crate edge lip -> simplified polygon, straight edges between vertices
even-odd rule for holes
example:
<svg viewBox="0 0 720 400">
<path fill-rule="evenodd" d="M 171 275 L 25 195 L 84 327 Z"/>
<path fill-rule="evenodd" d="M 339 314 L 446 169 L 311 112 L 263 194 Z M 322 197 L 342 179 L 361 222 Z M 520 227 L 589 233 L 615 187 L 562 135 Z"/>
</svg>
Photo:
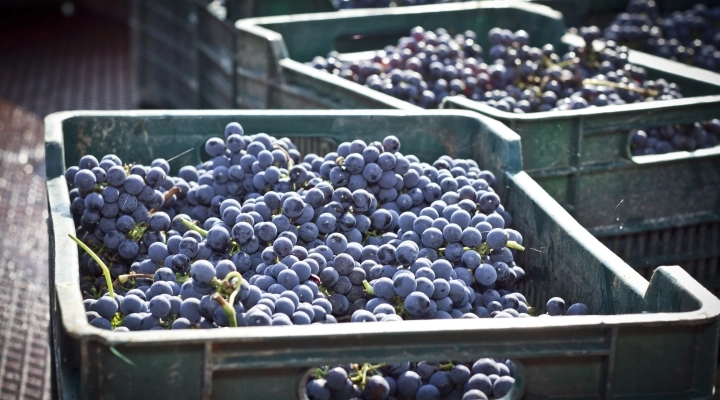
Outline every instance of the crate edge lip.
<svg viewBox="0 0 720 400">
<path fill-rule="evenodd" d="M 344 324 L 302 327 L 292 333 L 273 327 L 246 327 L 239 332 L 227 329 L 160 332 L 150 335 L 135 335 L 131 333 L 106 331 L 90 326 L 82 312 L 80 290 L 76 279 L 56 281 L 56 276 L 51 276 L 56 293 L 63 328 L 70 336 L 84 341 L 95 340 L 108 345 L 119 344 L 127 345 L 131 344 L 144 345 L 181 341 L 186 344 L 199 344 L 213 340 L 238 343 L 265 340 L 311 339 L 312 338 L 365 335 L 367 340 L 372 340 L 373 336 L 391 332 L 413 335 L 445 330 L 428 321 L 414 321 L 389 327 L 380 332 L 371 324 L 356 324 L 350 332 Z M 464 331 L 486 332 L 521 327 L 550 330 L 555 329 L 567 330 L 609 328 L 643 325 L 660 325 L 670 322 L 692 325 L 702 324 L 720 316 L 720 300 L 713 297 L 698 283 L 687 275 L 690 285 L 699 290 L 689 292 L 700 304 L 700 308 L 690 312 L 604 315 L 547 319 L 491 320 L 479 327 L 475 321 L 454 320 L 451 324 Z M 320 111 L 308 112 L 303 110 L 289 111 L 245 111 L 227 110 L 193 111 L 189 116 L 188 110 L 154 110 L 150 111 L 67 111 L 50 114 L 45 119 L 46 130 L 45 137 L 46 147 L 51 145 L 63 150 L 62 121 L 75 117 L 140 117 L 257 115 L 324 116 L 346 115 L 369 116 L 377 115 L 398 116 L 423 116 L 440 115 L 469 117 L 495 126 L 510 138 L 519 141 L 519 137 L 502 123 L 467 111 L 410 112 L 402 110 L 360 110 Z M 65 235 L 75 232 L 65 229 L 70 224 L 74 225 L 70 217 L 62 213 L 65 209 L 55 208 L 62 205 L 69 208 L 69 196 L 66 190 L 60 190 L 60 199 L 57 198 L 57 187 L 66 187 L 64 174 L 47 180 L 49 219 L 54 242 L 65 241 L 61 246 L 69 246 L 75 256 L 68 267 L 77 269 L 77 247 Z M 521 171 L 515 173 L 508 171 L 509 177 L 528 176 Z M 54 261 L 58 246 L 54 246 L 55 252 L 49 255 Z M 73 310 L 63 314 L 61 310 Z M 666 267 L 672 269 L 681 269 L 678 267 Z M 47 166 L 57 162 L 52 160 Z"/>
<path fill-rule="evenodd" d="M 602 118 L 604 113 L 615 112 L 634 112 L 651 111 L 660 101 L 665 108 L 701 104 L 720 104 L 720 94 L 704 96 L 688 97 L 680 99 L 668 100 L 663 100 L 656 102 L 649 102 L 635 103 L 620 105 L 612 105 L 595 108 L 589 108 L 578 110 L 556 111 L 542 112 L 526 114 L 516 114 L 509 112 L 501 111 L 467 98 L 455 96 L 449 97 L 443 100 L 443 103 L 451 102 L 462 105 L 463 109 L 472 110 L 478 112 L 482 111 L 484 115 L 510 122 L 540 121 L 544 122 L 559 119 L 578 117 L 595 117 Z M 597 113 L 598 110 L 603 110 L 602 114 Z"/>
<path fill-rule="evenodd" d="M 459 3 L 437 4 L 422 5 L 407 7 L 382 8 L 374 9 L 370 8 L 364 9 L 347 9 L 327 12 L 296 14 L 289 15 L 256 17 L 241 19 L 231 23 L 237 28 L 267 24 L 300 21 L 312 21 L 324 19 L 331 17 L 335 18 L 354 17 L 372 17 L 378 15 L 395 15 L 420 14 L 438 11 L 456 11 L 482 9 L 508 9 L 531 10 L 549 17 L 562 18 L 562 13 L 542 4 L 520 1 L 502 2 L 473 0 Z"/>
</svg>

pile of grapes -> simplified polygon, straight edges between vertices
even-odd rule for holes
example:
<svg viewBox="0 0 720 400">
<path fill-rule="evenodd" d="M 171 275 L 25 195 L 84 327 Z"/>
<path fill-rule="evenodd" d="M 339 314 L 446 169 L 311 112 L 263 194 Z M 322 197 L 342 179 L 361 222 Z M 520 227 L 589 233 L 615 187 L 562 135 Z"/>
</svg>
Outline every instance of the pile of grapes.
<svg viewBox="0 0 720 400">
<path fill-rule="evenodd" d="M 677 11 L 660 16 L 654 0 L 630 0 L 626 12 L 617 15 L 613 22 L 602 31 L 594 26 L 581 28 L 578 33 L 587 40 L 602 38 L 616 42 L 634 49 L 713 71 L 720 71 L 720 7 L 708 8 L 702 4 L 697 4 L 687 11 Z"/>
<path fill-rule="evenodd" d="M 424 108 L 437 108 L 444 98 L 451 95 L 464 96 L 506 112 L 524 113 L 571 110 L 648 101 L 682 98 L 678 86 L 662 79 L 650 80 L 643 68 L 628 64 L 627 48 L 608 40 L 593 46 L 574 48 L 561 56 L 550 43 L 540 48 L 528 46 L 530 39 L 527 32 L 493 28 L 488 32 L 492 46 L 483 59 L 483 50 L 476 42 L 476 34 L 470 31 L 452 36 L 443 28 L 429 32 L 418 26 L 411 30 L 409 36 L 401 38 L 396 46 L 388 46 L 369 60 L 340 61 L 338 53 L 330 53 L 327 58 L 317 57 L 310 63 L 314 68 L 331 73 Z"/>
<path fill-rule="evenodd" d="M 642 130 L 634 130 L 631 134 L 631 149 L 634 156 L 640 155 L 661 154 L 678 151 L 693 151 L 697 149 L 714 147 L 720 144 L 720 120 L 714 119 L 705 123 L 685 124 L 659 127 Z"/>
<path fill-rule="evenodd" d="M 382 400 L 396 398 L 477 400 L 498 399 L 509 393 L 515 382 L 515 365 L 509 360 L 496 360 L 488 358 L 481 358 L 474 362 L 460 363 L 456 362 L 434 363 L 423 361 L 416 363 L 407 362 L 375 365 L 367 364 L 359 364 L 341 365 L 334 368 L 325 367 L 315 370 L 312 379 L 307 383 L 306 392 L 310 400 L 351 399 Z"/>
<path fill-rule="evenodd" d="M 160 158 L 149 165 L 125 164 L 115 155 L 106 155 L 100 160 L 88 154 L 66 172 L 77 230 L 75 239 L 83 250 L 80 260 L 81 280 L 88 320 L 95 327 L 123 331 L 350 322 L 400 321 L 410 319 L 529 317 L 532 311 L 525 297 L 515 287 L 525 273 L 514 261 L 515 252 L 523 250 L 521 233 L 509 228 L 513 220 L 492 188 L 497 182 L 492 172 L 481 170 L 473 160 L 461 160 L 443 156 L 431 165 L 399 152 L 401 143 L 393 135 L 369 144 L 357 139 L 322 157 L 311 153 L 303 157 L 288 138 L 276 139 L 265 134 L 246 136 L 238 123 L 230 123 L 224 137 L 208 139 L 204 148 L 210 160 L 200 165 L 181 167 L 176 178 L 170 176 L 169 164 Z M 566 315 L 564 300 L 554 297 L 547 305 L 549 315 Z M 569 315 L 589 314 L 586 306 L 577 303 L 566 310 Z"/>
<path fill-rule="evenodd" d="M 628 47 L 680 62 L 715 71 L 720 71 L 720 6 L 708 9 L 703 4 L 697 4 L 691 9 L 684 12 L 675 12 L 659 17 L 657 7 L 653 0 L 631 0 L 627 7 L 627 12 L 619 14 L 609 26 L 602 31 L 596 26 L 585 27 L 571 30 L 580 35 L 588 44 L 594 41 L 619 43 Z M 720 123 L 717 119 L 709 121 L 652 128 L 631 131 L 631 151 L 633 155 L 662 154 L 679 151 L 690 151 L 717 146 L 720 142 Z"/>
</svg>

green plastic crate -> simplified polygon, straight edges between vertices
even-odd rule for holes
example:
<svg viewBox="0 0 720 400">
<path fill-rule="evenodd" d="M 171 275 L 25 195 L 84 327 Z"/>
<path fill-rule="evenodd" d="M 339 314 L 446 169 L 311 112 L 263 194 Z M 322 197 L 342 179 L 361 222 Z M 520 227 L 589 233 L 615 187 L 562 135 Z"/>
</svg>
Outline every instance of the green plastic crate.
<svg viewBox="0 0 720 400">
<path fill-rule="evenodd" d="M 205 84 L 206 90 L 212 90 L 202 79 L 203 63 L 201 59 L 206 53 L 197 43 L 198 6 L 201 16 L 212 19 L 207 23 L 222 25 L 228 20 L 252 17 L 310 12 L 334 11 L 330 0 L 226 0 L 223 5 L 220 1 L 200 0 L 135 0 L 133 6 L 133 46 L 136 80 L 142 104 L 152 107 L 185 108 L 200 108 L 200 86 Z"/>
<path fill-rule="evenodd" d="M 620 13 L 625 12 L 628 2 L 627 0 L 529 0 L 535 3 L 546 5 L 558 11 L 562 12 L 568 25 L 574 27 L 597 25 L 602 29 L 613 20 L 616 15 Z M 716 0 L 655 0 L 661 14 L 666 12 L 679 11 L 690 9 L 696 4 L 704 4 L 709 7 L 720 5 L 720 1 Z"/>
<path fill-rule="evenodd" d="M 439 111 L 167 111 L 87 112 L 59 112 L 46 118 L 46 165 L 49 206 L 50 286 L 54 380 L 61 398 L 244 399 L 285 399 L 300 398 L 309 367 L 333 363 L 447 359 L 471 359 L 480 355 L 511 358 L 521 365 L 516 395 L 524 393 L 526 399 L 572 398 L 577 399 L 698 399 L 711 397 L 718 350 L 720 301 L 678 267 L 658 268 L 649 283 L 586 231 L 522 170 L 520 138 L 503 124 L 475 113 Z M 74 232 L 64 171 L 82 155 L 113 152 L 125 160 L 148 162 L 157 157 L 172 157 L 190 148 L 201 149 L 206 138 L 219 134 L 228 122 L 240 121 L 248 134 L 260 132 L 297 138 L 302 147 L 310 143 L 310 149 L 358 138 L 371 141 L 393 133 L 401 139 L 403 151 L 430 162 L 442 154 L 477 160 L 482 167 L 495 171 L 503 203 L 514 216 L 513 227 L 522 232 L 527 249 L 517 260 L 527 271 L 529 303 L 542 307 L 550 295 L 586 303 L 595 316 L 498 320 L 409 321 L 392 324 L 347 324 L 297 326 L 292 329 L 273 327 L 128 333 L 105 331 L 91 327 L 86 321 L 78 280 L 78 250 L 67 234 Z M 199 161 L 199 149 L 172 160 L 171 169 Z M 113 354 L 113 349 L 135 362 L 135 368 Z"/>
<path fill-rule="evenodd" d="M 302 63 L 336 49 L 342 52 L 352 52 L 379 49 L 388 44 L 393 44 L 413 27 L 419 25 L 431 28 L 443 27 L 460 30 L 472 29 L 478 31 L 480 44 L 487 48 L 486 32 L 497 24 L 511 28 L 528 30 L 534 44 L 552 43 L 559 45 L 565 28 L 560 14 L 546 7 L 524 2 L 489 1 L 475 2 L 380 9 L 343 10 L 336 12 L 247 19 L 238 21 L 234 26 L 214 23 L 213 18 L 204 18 L 199 10 L 199 46 L 201 50 L 201 104 L 203 108 L 287 109 L 385 108 L 418 109 L 410 104 L 307 66 Z"/>
<path fill-rule="evenodd" d="M 199 86 L 199 107 L 209 109 L 234 108 L 234 100 L 236 96 L 236 77 L 234 57 L 237 47 L 234 40 L 234 23 L 237 19 L 256 17 L 304 13 L 327 12 L 335 11 L 330 0 L 276 0 L 272 1 L 252 0 L 226 0 L 224 8 L 209 6 L 203 0 L 189 0 L 194 3 L 199 20 L 198 25 L 198 39 L 196 43 L 196 48 L 199 65 L 197 79 Z"/>
<path fill-rule="evenodd" d="M 394 44 L 399 37 L 407 35 L 411 28 L 418 25 L 431 29 L 444 27 L 452 31 L 476 30 L 479 43 L 485 48 L 489 47 L 486 35 L 490 28 L 498 26 L 510 29 L 524 29 L 529 32 L 532 45 L 552 44 L 561 51 L 576 42 L 577 36 L 566 35 L 561 14 L 545 6 L 526 2 L 498 1 L 480 1 L 454 4 L 406 7 L 392 9 L 344 10 L 339 12 L 245 19 L 236 22 L 232 35 L 219 40 L 200 22 L 200 43 L 211 48 L 225 62 L 223 66 L 236 75 L 235 97 L 217 101 L 238 108 L 393 108 L 416 109 L 411 104 L 308 66 L 304 63 L 335 50 L 348 57 L 355 53 L 380 49 L 386 45 Z M 686 97 L 693 97 L 720 94 L 717 75 L 709 74 L 696 70 L 680 70 L 692 75 L 684 76 L 677 73 L 678 64 L 668 60 L 644 56 L 636 52 L 632 60 L 650 70 L 652 79 L 663 77 L 680 84 Z M 218 76 L 217 81 L 221 87 L 231 87 L 231 81 Z M 660 103 L 666 107 L 675 103 L 670 101 Z"/>
<path fill-rule="evenodd" d="M 504 122 L 522 137 L 524 170 L 531 176 L 585 227 L 625 261 L 648 277 L 657 265 L 679 264 L 714 293 L 720 294 L 720 166 L 720 147 L 661 155 L 632 157 L 629 150 L 629 131 L 636 129 L 707 120 L 720 117 L 720 75 L 631 50 L 629 58 L 631 63 L 645 67 L 652 78 L 663 77 L 679 84 L 685 93 L 709 95 L 678 100 L 634 104 L 564 112 L 520 115 L 500 111 L 464 98 L 447 98 L 442 108 L 472 110 Z M 577 42 L 582 40 L 574 35 L 566 35 L 565 42 Z"/>
<path fill-rule="evenodd" d="M 275 0 L 271 1 L 263 0 L 225 0 L 225 6 L 227 10 L 227 19 L 233 21 L 238 19 L 263 16 L 270 16 L 333 11 L 335 10 L 332 4 L 332 0 Z"/>
<path fill-rule="evenodd" d="M 188 108 L 197 108 L 199 92 L 197 79 L 196 34 L 197 16 L 193 4 L 186 0 L 134 0 L 131 25 L 132 29 L 133 63 L 141 104 L 153 107 Z"/>
</svg>

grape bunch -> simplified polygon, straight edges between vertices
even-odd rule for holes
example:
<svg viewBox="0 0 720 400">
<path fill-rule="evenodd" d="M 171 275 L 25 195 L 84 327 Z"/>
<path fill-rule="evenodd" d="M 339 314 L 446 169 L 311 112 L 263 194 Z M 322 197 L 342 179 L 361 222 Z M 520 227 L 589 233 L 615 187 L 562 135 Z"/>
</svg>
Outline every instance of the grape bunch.
<svg viewBox="0 0 720 400">
<path fill-rule="evenodd" d="M 375 365 L 369 364 L 354 364 L 340 365 L 332 368 L 328 366 L 316 369 L 306 387 L 306 394 L 310 400 L 355 399 L 379 400 L 403 398 L 416 399 L 435 399 L 484 400 L 501 398 L 510 392 L 515 382 L 515 367 L 511 360 L 501 359 L 482 358 L 472 362 L 444 362 L 438 363 L 423 361 L 416 363 L 405 362 Z"/>
<path fill-rule="evenodd" d="M 333 4 L 336 9 L 346 9 L 369 8 L 381 8 L 396 7 L 422 5 L 437 4 L 445 4 L 449 3 L 462 2 L 467 0 L 333 0 Z"/>
<path fill-rule="evenodd" d="M 106 155 L 100 160 L 88 155 L 66 171 L 77 231 L 74 239 L 82 249 L 80 277 L 88 320 L 95 327 L 123 331 L 354 322 L 397 321 L 414 319 L 530 317 L 531 309 L 525 297 L 517 291 L 516 284 L 524 278 L 524 270 L 514 262 L 515 252 L 524 250 L 522 234 L 510 228 L 512 220 L 493 188 L 497 182 L 492 172 L 480 169 L 475 161 L 442 156 L 431 165 L 420 161 L 417 157 L 400 153 L 400 141 L 393 136 L 368 144 L 361 140 L 340 144 L 334 153 L 302 155 L 288 138 L 277 139 L 265 134 L 247 135 L 237 122 L 227 125 L 224 138 L 210 138 L 204 146 L 209 160 L 199 165 L 181 167 L 177 177 L 171 177 L 168 162 L 159 158 L 149 165 L 125 164 L 115 155 Z M 590 313 L 584 305 L 580 314 Z"/>
<path fill-rule="evenodd" d="M 634 49 L 713 71 L 720 71 L 720 6 L 709 8 L 702 4 L 696 4 L 690 10 L 670 12 L 660 17 L 655 0 L 630 0 L 625 13 L 618 14 L 610 25 L 601 32 L 596 26 L 580 28 L 579 33 L 587 40 L 603 38 L 607 40 L 611 40 Z"/>
<path fill-rule="evenodd" d="M 661 154 L 678 151 L 693 151 L 697 149 L 714 147 L 720 144 L 720 120 L 715 119 L 703 123 L 685 124 L 659 127 L 642 130 L 634 130 L 631 134 L 631 151 L 634 156 L 640 155 Z"/>
<path fill-rule="evenodd" d="M 530 38 L 527 32 L 521 30 L 516 32 L 498 28 L 491 29 L 488 34 L 492 46 L 483 59 L 483 50 L 476 42 L 476 33 L 469 31 L 452 36 L 443 28 L 428 32 L 421 27 L 415 27 L 394 46 L 387 46 L 370 60 L 339 61 L 337 52 L 331 52 L 327 58 L 317 57 L 308 64 L 316 68 L 331 73 L 424 108 L 437 108 L 446 96 L 463 96 L 506 112 L 523 113 L 570 110 L 647 101 L 681 98 L 678 86 L 662 79 L 650 80 L 644 68 L 628 64 L 627 48 L 610 41 L 599 43 L 595 46 L 571 47 L 569 52 L 559 55 L 550 43 L 540 48 L 529 46 Z"/>
</svg>

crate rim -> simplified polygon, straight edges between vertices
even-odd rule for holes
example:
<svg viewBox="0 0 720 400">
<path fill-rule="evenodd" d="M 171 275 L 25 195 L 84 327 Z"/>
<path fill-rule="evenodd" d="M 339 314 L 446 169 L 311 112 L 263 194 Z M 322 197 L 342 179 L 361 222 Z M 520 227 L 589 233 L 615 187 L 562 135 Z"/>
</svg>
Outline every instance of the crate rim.
<svg viewBox="0 0 720 400">
<path fill-rule="evenodd" d="M 446 11 L 484 9 L 482 8 L 495 9 L 510 8 L 524 10 L 531 10 L 543 15 L 551 17 L 562 17 L 562 13 L 544 5 L 522 0 L 490 1 L 474 0 L 458 3 L 436 4 L 420 5 L 404 7 L 380 8 L 346 9 L 328 12 L 296 14 L 280 16 L 269 16 L 240 19 L 234 22 L 236 29 L 248 25 L 256 25 L 287 22 L 323 20 L 329 17 L 339 18 L 346 17 L 371 17 L 377 15 L 392 15 L 421 14 L 436 11 Z"/>
</svg>

